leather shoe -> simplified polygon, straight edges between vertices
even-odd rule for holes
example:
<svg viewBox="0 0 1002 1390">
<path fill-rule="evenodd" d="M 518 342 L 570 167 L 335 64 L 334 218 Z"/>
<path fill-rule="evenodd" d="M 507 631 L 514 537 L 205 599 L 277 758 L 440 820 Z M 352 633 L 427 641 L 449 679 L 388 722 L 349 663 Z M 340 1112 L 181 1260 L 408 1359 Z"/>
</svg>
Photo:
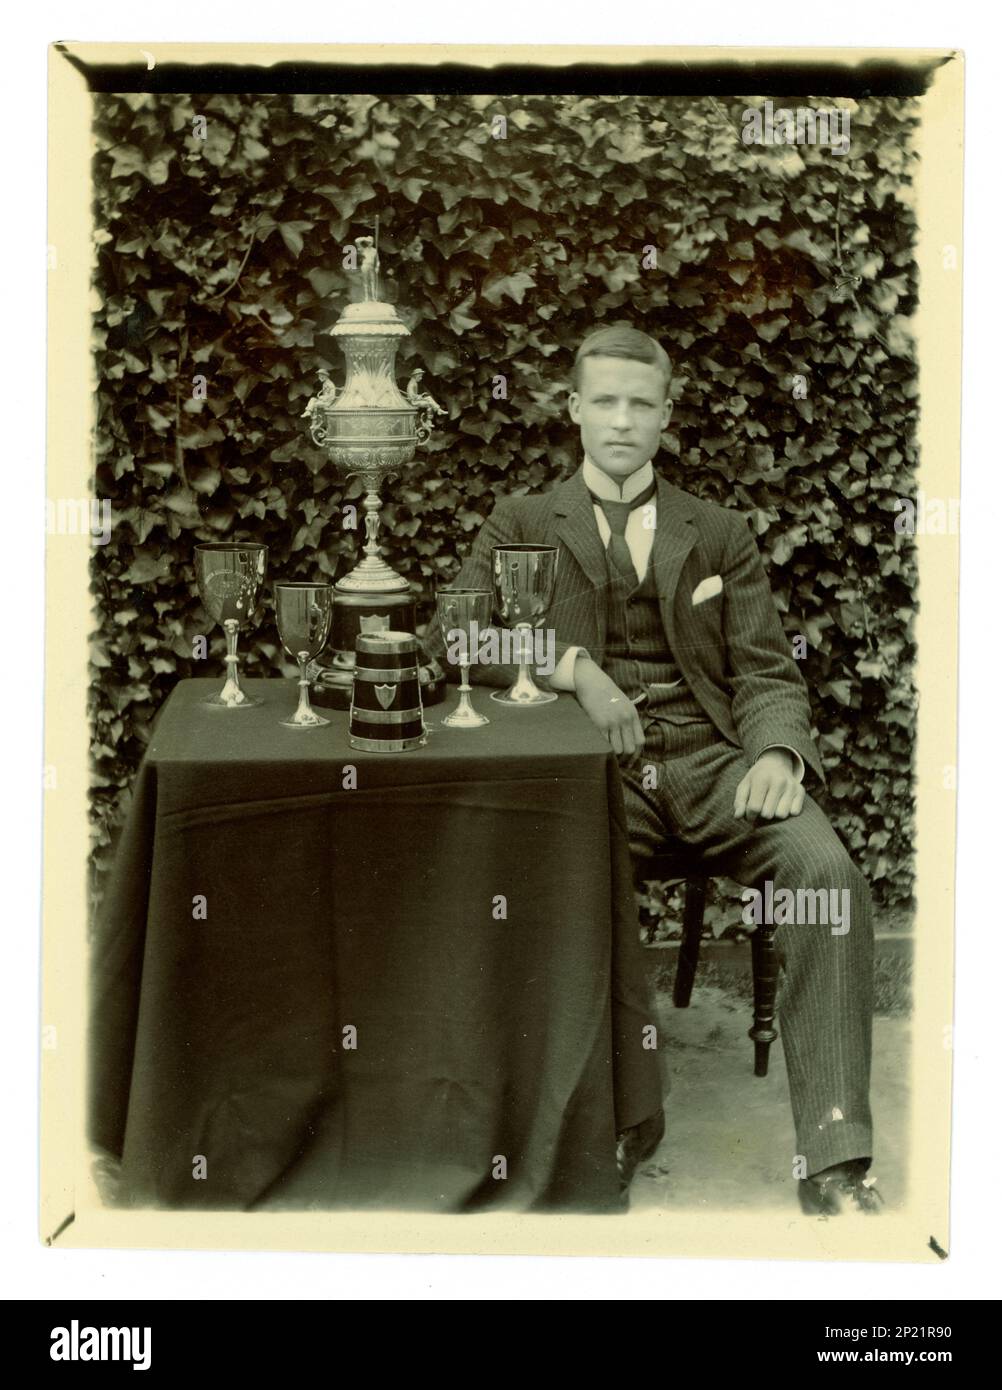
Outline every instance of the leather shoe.
<svg viewBox="0 0 1002 1390">
<path fill-rule="evenodd" d="M 808 1215 L 825 1217 L 852 1214 L 874 1215 L 879 1212 L 884 1203 L 873 1178 L 867 1177 L 867 1166 L 859 1161 L 831 1169 L 799 1181 L 798 1192 L 802 1211 Z"/>
<path fill-rule="evenodd" d="M 616 1156 L 621 1192 L 626 1193 L 638 1165 L 654 1153 L 665 1134 L 664 1112 L 660 1110 L 638 1124 L 628 1128 L 618 1134 Z"/>
</svg>

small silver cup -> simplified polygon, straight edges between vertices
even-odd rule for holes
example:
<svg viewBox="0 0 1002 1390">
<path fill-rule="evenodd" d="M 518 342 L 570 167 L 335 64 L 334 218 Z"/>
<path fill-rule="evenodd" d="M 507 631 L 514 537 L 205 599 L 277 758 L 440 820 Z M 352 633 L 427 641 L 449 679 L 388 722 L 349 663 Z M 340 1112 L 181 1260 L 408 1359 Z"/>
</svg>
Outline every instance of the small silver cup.
<svg viewBox="0 0 1002 1390">
<path fill-rule="evenodd" d="M 493 582 L 497 609 L 502 622 L 520 637 L 518 659 L 519 673 L 515 682 L 506 692 L 493 692 L 490 698 L 502 704 L 523 707 L 533 707 L 556 701 L 557 693 L 540 691 L 533 681 L 529 668 L 529 655 L 532 649 L 532 631 L 543 622 L 552 600 L 557 570 L 558 547 L 549 545 L 512 544 L 492 547 Z"/>
<path fill-rule="evenodd" d="M 296 660 L 299 668 L 298 689 L 298 705 L 294 714 L 279 722 L 285 727 L 297 729 L 324 727 L 331 721 L 315 713 L 310 705 L 307 668 L 309 661 L 319 655 L 326 645 L 332 620 L 334 591 L 330 584 L 292 581 L 275 582 L 274 595 L 277 628 L 285 650 Z"/>
<path fill-rule="evenodd" d="M 437 614 L 443 638 L 447 646 L 453 641 L 459 641 L 459 661 L 461 680 L 457 708 L 442 719 L 443 727 L 470 729 L 480 727 L 490 722 L 488 718 L 475 710 L 472 703 L 469 676 L 474 629 L 482 631 L 490 627 L 493 598 L 491 591 L 471 589 L 450 586 L 438 589 L 436 595 Z"/>
</svg>

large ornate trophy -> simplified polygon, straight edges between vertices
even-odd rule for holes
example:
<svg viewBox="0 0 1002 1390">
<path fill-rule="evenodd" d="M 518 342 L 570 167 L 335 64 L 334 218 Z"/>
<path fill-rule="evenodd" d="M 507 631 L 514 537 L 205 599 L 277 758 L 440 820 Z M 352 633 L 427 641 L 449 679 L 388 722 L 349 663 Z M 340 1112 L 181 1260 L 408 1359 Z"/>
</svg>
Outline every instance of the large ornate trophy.
<svg viewBox="0 0 1002 1390">
<path fill-rule="evenodd" d="M 414 370 L 403 393 L 396 384 L 395 359 L 401 341 L 410 335 L 394 306 L 380 299 L 378 252 L 371 236 L 356 237 L 362 298 L 346 306 L 331 331 L 346 360 L 346 380 L 338 389 L 326 371 L 320 371 L 321 390 L 306 407 L 312 440 L 324 450 L 343 480 L 360 475 L 364 488 L 364 557 L 335 586 L 331 664 L 313 669 L 313 697 L 318 704 L 348 709 L 351 702 L 356 636 L 389 629 L 414 632 L 416 620 L 414 595 L 411 585 L 385 562 L 379 545 L 380 491 L 385 480 L 408 469 L 417 447 L 430 437 L 435 415 L 446 413 L 420 386 L 422 370 Z M 425 704 L 442 697 L 442 672 L 426 665 L 420 673 Z"/>
</svg>

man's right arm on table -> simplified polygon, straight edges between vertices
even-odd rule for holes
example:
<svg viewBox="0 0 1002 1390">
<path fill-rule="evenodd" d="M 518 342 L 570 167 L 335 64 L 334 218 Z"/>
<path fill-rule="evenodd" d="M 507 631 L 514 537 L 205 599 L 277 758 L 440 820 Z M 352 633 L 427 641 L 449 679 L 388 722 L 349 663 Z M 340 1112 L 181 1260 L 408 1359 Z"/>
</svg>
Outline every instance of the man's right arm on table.
<svg viewBox="0 0 1002 1390">
<path fill-rule="evenodd" d="M 643 747 L 644 734 L 637 708 L 592 658 L 585 648 L 572 646 L 567 649 L 559 661 L 550 680 L 552 690 L 573 692 L 581 705 L 598 729 L 606 737 L 617 754 L 632 754 Z"/>
</svg>

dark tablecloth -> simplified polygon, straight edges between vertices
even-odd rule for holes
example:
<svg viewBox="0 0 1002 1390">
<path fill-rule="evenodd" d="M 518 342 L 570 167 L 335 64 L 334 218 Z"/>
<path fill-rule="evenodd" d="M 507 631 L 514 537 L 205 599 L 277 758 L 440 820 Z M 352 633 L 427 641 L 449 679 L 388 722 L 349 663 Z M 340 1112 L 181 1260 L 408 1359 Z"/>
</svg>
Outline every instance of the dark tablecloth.
<svg viewBox="0 0 1002 1390">
<path fill-rule="evenodd" d="M 428 746 L 406 754 L 368 754 L 349 747 L 346 715 L 330 711 L 330 728 L 291 732 L 277 723 L 295 707 L 294 682 L 247 681 L 263 706 L 238 713 L 202 704 L 219 679 L 182 681 L 164 705 L 140 771 L 98 927 L 93 958 L 90 1109 L 92 1141 L 120 1156 L 126 1203 L 214 1209 L 385 1207 L 453 1212 L 502 1207 L 523 1210 L 613 1210 L 619 1207 L 613 1134 L 657 1111 L 661 1100 L 656 1054 L 643 1045 L 651 1014 L 638 935 L 619 775 L 613 755 L 571 696 L 534 711 L 505 709 L 479 689 L 474 697 L 493 722 L 476 733 L 435 728 L 456 697 L 430 711 Z"/>
</svg>

